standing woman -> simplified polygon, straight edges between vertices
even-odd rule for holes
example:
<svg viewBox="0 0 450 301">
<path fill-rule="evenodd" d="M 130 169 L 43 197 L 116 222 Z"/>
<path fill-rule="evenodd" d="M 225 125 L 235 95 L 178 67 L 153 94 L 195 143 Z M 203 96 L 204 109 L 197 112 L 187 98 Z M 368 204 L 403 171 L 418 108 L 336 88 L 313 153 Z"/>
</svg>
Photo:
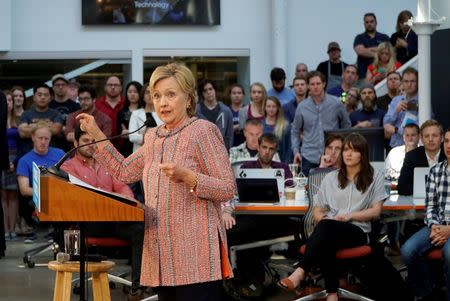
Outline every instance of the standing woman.
<svg viewBox="0 0 450 301">
<path fill-rule="evenodd" d="M 25 93 L 23 88 L 19 86 L 14 86 L 10 91 L 13 100 L 14 108 L 14 114 L 15 122 L 18 126 L 20 119 L 24 111 Z"/>
<path fill-rule="evenodd" d="M 143 100 L 140 95 L 142 89 L 142 85 L 136 81 L 132 81 L 127 84 L 125 91 L 125 104 L 123 109 L 118 112 L 117 123 L 117 133 L 125 134 L 129 132 L 129 124 L 132 112 L 144 106 Z M 130 155 L 133 151 L 133 145 L 129 140 L 128 136 L 120 137 L 120 151 L 122 155 L 126 156 Z"/>
<path fill-rule="evenodd" d="M 16 120 L 15 116 L 13 98 L 10 92 L 6 93 L 7 99 L 7 118 L 6 122 L 7 126 L 7 137 L 9 161 L 9 166 L 8 170 L 3 170 L 1 180 L 1 190 L 2 196 L 1 196 L 4 215 L 5 240 L 13 240 L 17 239 L 17 235 L 15 231 L 16 221 L 18 213 L 18 207 L 19 205 L 17 191 L 18 188 L 17 183 L 17 179 L 15 171 L 15 165 L 17 153 L 17 144 L 19 137 Z"/>
<path fill-rule="evenodd" d="M 275 135 L 278 139 L 280 141 L 278 151 L 281 161 L 285 163 L 291 163 L 293 160 L 293 154 L 291 148 L 290 130 L 290 126 L 287 120 L 285 119 L 281 104 L 277 97 L 273 96 L 268 96 L 265 106 L 265 118 L 263 123 L 264 125 L 264 133 L 271 133 Z"/>
<path fill-rule="evenodd" d="M 239 112 L 243 105 L 244 98 L 245 94 L 243 86 L 240 84 L 236 83 L 231 86 L 229 91 L 230 101 L 231 101 L 230 108 L 232 113 L 233 119 L 233 129 L 234 133 L 233 142 L 233 146 L 237 146 L 241 144 L 246 140 L 239 125 Z"/>
<path fill-rule="evenodd" d="M 207 121 L 195 118 L 195 80 L 190 70 L 184 65 L 173 63 L 155 69 L 150 80 L 150 90 L 156 113 L 165 124 L 148 130 L 145 136 L 144 145 L 127 158 L 123 158 L 110 142 L 99 142 L 95 158 L 102 164 L 119 180 L 130 183 L 142 179 L 144 183 L 145 199 L 145 228 L 141 280 L 141 284 L 157 288 L 159 301 L 174 300 L 221 300 L 222 288 L 222 280 L 233 276 L 228 259 L 226 236 L 221 217 L 221 203 L 233 198 L 236 192 L 234 178 L 220 131 L 215 125 Z M 97 141 L 105 137 L 91 115 L 81 114 L 78 117 L 82 129 L 90 134 Z"/>
<path fill-rule="evenodd" d="M 262 121 L 264 120 L 264 115 L 265 105 L 267 98 L 267 92 L 263 84 L 257 82 L 250 85 L 250 103 L 239 110 L 239 121 L 240 129 L 243 130 L 246 122 L 249 119 L 258 119 Z"/>
<path fill-rule="evenodd" d="M 305 279 L 305 275 L 315 266 L 319 266 L 324 276 L 326 290 L 328 294 L 326 300 L 331 301 L 338 300 L 337 292 L 338 284 L 338 271 L 336 259 L 336 250 L 368 244 L 368 234 L 371 230 L 371 221 L 380 215 L 384 201 L 388 196 L 384 187 L 384 178 L 381 172 L 373 169 L 369 162 L 367 141 L 359 134 L 351 134 L 345 138 L 340 158 L 341 165 L 340 169 L 328 173 L 323 180 L 317 195 L 313 210 L 313 217 L 317 224 L 312 234 L 306 243 L 306 249 L 303 259 L 296 270 L 288 277 L 281 280 L 278 285 L 287 290 L 294 290 Z"/>
<path fill-rule="evenodd" d="M 366 77 L 366 81 L 371 84 L 375 85 L 386 77 L 388 73 L 394 71 L 402 65 L 396 59 L 396 55 L 395 50 L 389 42 L 383 42 L 378 45 L 376 54 L 373 63 L 369 65 L 367 70 Z"/>
<path fill-rule="evenodd" d="M 392 34 L 390 40 L 391 44 L 395 47 L 397 55 L 397 59 L 401 64 L 405 64 L 410 59 L 417 55 L 418 51 L 418 37 L 417 35 L 408 24 L 405 24 L 409 19 L 413 17 L 412 12 L 405 10 L 400 12 L 397 19 L 396 32 Z"/>
<path fill-rule="evenodd" d="M 145 106 L 136 110 L 132 112 L 129 123 L 129 131 L 132 132 L 136 130 L 144 124 L 149 119 L 149 125 L 137 132 L 129 135 L 129 139 L 133 144 L 133 152 L 140 148 L 144 142 L 144 138 L 146 131 L 150 128 L 158 126 L 163 123 L 156 113 L 154 109 L 153 102 L 151 98 L 150 91 L 148 83 L 143 86 L 141 93 L 141 99 L 143 99 Z"/>
</svg>

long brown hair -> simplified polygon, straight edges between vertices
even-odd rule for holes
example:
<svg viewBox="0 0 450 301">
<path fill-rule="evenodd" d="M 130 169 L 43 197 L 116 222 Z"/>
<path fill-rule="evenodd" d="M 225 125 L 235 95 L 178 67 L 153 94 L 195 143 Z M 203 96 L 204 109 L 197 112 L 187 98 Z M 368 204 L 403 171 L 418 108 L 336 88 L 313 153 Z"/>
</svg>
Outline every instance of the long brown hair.
<svg viewBox="0 0 450 301">
<path fill-rule="evenodd" d="M 356 176 L 356 187 L 360 192 L 364 193 L 369 187 L 373 180 L 374 171 L 372 166 L 370 164 L 369 159 L 368 144 L 365 138 L 360 134 L 356 133 L 352 133 L 346 137 L 343 144 L 343 148 L 340 155 L 341 168 L 339 169 L 338 174 L 339 187 L 343 189 L 346 187 L 349 181 L 347 177 L 347 169 L 343 157 L 344 149 L 346 146 L 361 154 L 360 166 L 360 170 Z"/>
</svg>

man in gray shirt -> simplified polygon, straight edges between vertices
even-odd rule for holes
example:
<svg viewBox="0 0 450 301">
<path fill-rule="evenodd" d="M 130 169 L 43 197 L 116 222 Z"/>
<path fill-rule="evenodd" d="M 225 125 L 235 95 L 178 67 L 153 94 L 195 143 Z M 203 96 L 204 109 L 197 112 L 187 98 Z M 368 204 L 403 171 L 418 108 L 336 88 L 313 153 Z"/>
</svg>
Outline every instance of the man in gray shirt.
<svg viewBox="0 0 450 301">
<path fill-rule="evenodd" d="M 309 97 L 298 105 L 292 125 L 291 134 L 292 148 L 294 155 L 294 163 L 302 163 L 302 172 L 307 176 L 311 168 L 318 167 L 320 162 L 320 157 L 324 149 L 324 131 L 334 130 L 340 128 L 351 128 L 351 123 L 343 105 L 336 97 L 326 94 L 325 89 L 326 84 L 324 75 L 317 71 L 313 71 L 308 74 L 307 80 L 309 87 Z"/>
</svg>

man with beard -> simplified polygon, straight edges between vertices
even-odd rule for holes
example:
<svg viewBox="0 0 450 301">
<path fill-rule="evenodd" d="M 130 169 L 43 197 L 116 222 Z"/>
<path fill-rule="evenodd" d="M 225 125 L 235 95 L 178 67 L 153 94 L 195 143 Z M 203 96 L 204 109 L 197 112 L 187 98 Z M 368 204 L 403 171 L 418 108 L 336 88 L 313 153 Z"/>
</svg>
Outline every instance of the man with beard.
<svg viewBox="0 0 450 301">
<path fill-rule="evenodd" d="M 110 117 L 100 111 L 96 109 L 96 93 L 95 89 L 89 86 L 81 86 L 78 90 L 78 98 L 80 103 L 81 109 L 68 115 L 66 123 L 65 132 L 66 139 L 70 142 L 74 142 L 74 133 L 75 127 L 79 124 L 75 117 L 82 113 L 86 113 L 94 116 L 95 120 L 99 127 L 106 136 L 109 137 L 111 136 L 111 130 L 112 126 Z"/>
<path fill-rule="evenodd" d="M 284 70 L 281 68 L 276 67 L 272 69 L 270 76 L 272 84 L 272 88 L 268 90 L 267 95 L 269 96 L 273 96 L 277 97 L 280 101 L 282 105 L 283 105 L 293 99 L 295 96 L 293 91 L 285 86 L 286 75 Z"/>
<path fill-rule="evenodd" d="M 361 89 L 360 96 L 362 104 L 362 108 L 358 110 L 351 113 L 349 117 L 354 128 L 361 128 L 382 127 L 383 123 L 383 119 L 386 112 L 376 107 L 376 93 L 374 88 L 372 84 L 367 84 Z"/>
<path fill-rule="evenodd" d="M 97 99 L 95 104 L 97 109 L 107 115 L 111 120 L 112 127 L 111 130 L 111 136 L 118 134 L 117 129 L 117 121 L 118 113 L 122 110 L 125 105 L 125 99 L 123 95 L 121 95 L 122 91 L 122 85 L 120 79 L 116 76 L 112 75 L 107 78 L 104 89 L 105 91 L 105 95 Z M 112 144 L 118 143 L 119 139 L 115 139 Z"/>
<path fill-rule="evenodd" d="M 373 59 L 376 55 L 377 47 L 380 43 L 385 41 L 389 41 L 389 37 L 385 34 L 376 31 L 377 22 L 376 17 L 374 13 L 366 13 L 364 16 L 364 22 L 365 32 L 362 33 L 356 36 L 354 40 L 354 49 L 358 57 L 357 56 L 358 75 L 361 80 L 365 78 L 368 66 L 372 63 Z"/>
</svg>

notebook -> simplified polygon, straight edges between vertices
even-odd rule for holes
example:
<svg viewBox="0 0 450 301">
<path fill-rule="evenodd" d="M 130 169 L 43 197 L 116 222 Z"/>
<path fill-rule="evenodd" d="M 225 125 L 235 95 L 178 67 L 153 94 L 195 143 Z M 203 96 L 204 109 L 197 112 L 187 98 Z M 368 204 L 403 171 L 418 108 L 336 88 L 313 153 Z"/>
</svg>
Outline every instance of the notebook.
<svg viewBox="0 0 450 301">
<path fill-rule="evenodd" d="M 240 203 L 279 203 L 284 197 L 284 169 L 241 169 L 236 175 L 236 180 Z"/>
</svg>

